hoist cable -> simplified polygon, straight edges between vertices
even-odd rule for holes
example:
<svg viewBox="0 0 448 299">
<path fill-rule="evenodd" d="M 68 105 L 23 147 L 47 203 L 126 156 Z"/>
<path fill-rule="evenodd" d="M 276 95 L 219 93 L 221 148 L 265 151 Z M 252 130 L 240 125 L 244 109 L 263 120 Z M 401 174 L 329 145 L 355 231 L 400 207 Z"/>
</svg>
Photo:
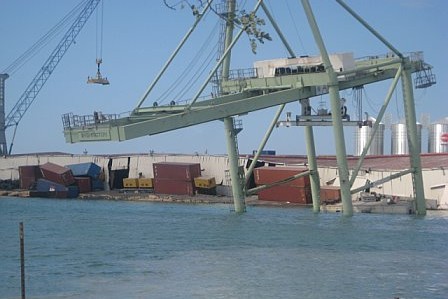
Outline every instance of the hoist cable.
<svg viewBox="0 0 448 299">
<path fill-rule="evenodd" d="M 213 47 L 215 48 L 210 51 L 208 56 L 203 62 L 198 70 L 190 79 L 186 84 L 184 89 L 179 93 L 177 94 L 175 98 L 183 98 L 186 94 L 189 90 L 190 91 L 193 86 L 193 83 L 197 83 L 199 79 L 204 73 L 208 68 L 214 59 L 214 55 L 216 52 L 216 45 Z"/>
<path fill-rule="evenodd" d="M 219 20 L 210 32 L 209 36 L 208 36 L 203 44 L 202 44 L 200 49 L 196 52 L 195 56 L 191 59 L 189 63 L 173 82 L 158 98 L 156 102 L 159 104 L 163 103 L 168 97 L 172 93 L 180 86 L 186 78 L 193 70 L 197 65 L 207 48 L 212 44 L 210 41 L 214 36 L 218 25 L 219 25 Z"/>
</svg>

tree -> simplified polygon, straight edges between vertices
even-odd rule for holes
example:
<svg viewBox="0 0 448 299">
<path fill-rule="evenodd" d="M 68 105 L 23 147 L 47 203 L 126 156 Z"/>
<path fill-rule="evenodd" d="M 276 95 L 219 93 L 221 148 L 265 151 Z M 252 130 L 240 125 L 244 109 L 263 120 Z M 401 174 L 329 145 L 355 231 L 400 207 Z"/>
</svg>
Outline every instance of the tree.
<svg viewBox="0 0 448 299">
<path fill-rule="evenodd" d="M 239 28 L 244 30 L 248 37 L 251 45 L 251 49 L 254 54 L 256 54 L 258 44 L 256 42 L 263 44 L 267 40 L 271 41 L 272 39 L 268 33 L 261 30 L 261 27 L 265 25 L 264 19 L 260 18 L 253 12 L 249 12 L 249 13 L 244 10 L 238 11 L 238 13 L 232 16 L 225 14 L 219 13 L 216 9 L 212 8 L 210 9 L 219 17 L 223 19 L 227 22 L 229 21 L 234 23 L 235 26 Z M 190 8 L 194 16 L 196 17 L 200 14 L 199 9 L 205 6 L 205 1 L 200 0 L 196 0 L 197 5 L 192 4 L 191 5 L 189 1 L 185 0 L 178 1 L 174 4 L 169 4 L 167 0 L 163 0 L 164 3 L 169 9 L 176 10 L 178 7 L 182 9 L 186 6 Z"/>
</svg>

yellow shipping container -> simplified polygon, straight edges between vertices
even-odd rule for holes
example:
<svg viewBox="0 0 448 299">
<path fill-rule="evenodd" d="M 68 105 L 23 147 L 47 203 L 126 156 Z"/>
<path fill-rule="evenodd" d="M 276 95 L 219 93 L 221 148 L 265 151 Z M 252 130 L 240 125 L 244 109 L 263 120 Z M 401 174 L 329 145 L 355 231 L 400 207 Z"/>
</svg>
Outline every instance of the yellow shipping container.
<svg viewBox="0 0 448 299">
<path fill-rule="evenodd" d="M 216 182 L 214 177 L 195 177 L 194 180 L 195 186 L 199 188 L 213 188 L 216 186 Z"/>
<path fill-rule="evenodd" d="M 153 188 L 153 178 L 139 178 L 138 181 L 139 188 Z"/>
<path fill-rule="evenodd" d="M 138 188 L 139 186 L 139 179 L 135 178 L 124 178 L 123 180 L 123 184 L 124 188 Z"/>
</svg>

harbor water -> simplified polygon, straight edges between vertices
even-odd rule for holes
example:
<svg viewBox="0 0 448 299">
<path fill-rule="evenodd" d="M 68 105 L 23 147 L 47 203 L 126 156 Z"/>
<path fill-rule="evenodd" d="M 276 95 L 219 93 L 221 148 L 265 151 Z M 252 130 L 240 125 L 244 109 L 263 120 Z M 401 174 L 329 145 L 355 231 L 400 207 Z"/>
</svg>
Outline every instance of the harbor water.
<svg viewBox="0 0 448 299">
<path fill-rule="evenodd" d="M 20 298 L 20 266 L 19 223 L 23 221 L 25 230 L 26 298 L 396 298 L 448 298 L 448 212 L 429 211 L 428 216 L 357 214 L 350 218 L 336 213 L 313 214 L 309 208 L 248 207 L 247 214 L 235 214 L 229 205 L 190 205 L 167 203 L 89 200 L 26 199 L 4 197 L 0 199 L 0 298 Z"/>
</svg>

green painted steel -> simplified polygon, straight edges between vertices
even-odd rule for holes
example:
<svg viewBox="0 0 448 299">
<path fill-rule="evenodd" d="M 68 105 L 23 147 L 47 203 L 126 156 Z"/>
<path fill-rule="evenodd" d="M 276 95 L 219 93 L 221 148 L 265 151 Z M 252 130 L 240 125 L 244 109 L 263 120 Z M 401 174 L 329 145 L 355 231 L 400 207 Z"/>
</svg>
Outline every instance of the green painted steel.
<svg viewBox="0 0 448 299">
<path fill-rule="evenodd" d="M 242 213 L 246 211 L 245 202 L 245 194 L 244 194 L 242 182 L 240 178 L 239 167 L 239 157 L 236 136 L 236 132 L 234 126 L 234 119 L 231 117 L 224 118 L 224 123 L 226 138 L 227 150 L 229 161 L 229 169 L 231 180 L 232 191 L 233 195 L 234 207 L 236 213 Z"/>
<path fill-rule="evenodd" d="M 283 105 L 280 105 L 272 121 L 263 138 L 259 146 L 251 164 L 246 172 L 246 178 L 245 183 L 247 184 L 248 181 L 253 172 L 254 169 L 257 161 L 261 154 L 266 144 L 269 139 L 272 132 L 285 106 L 285 104 L 281 104 Z"/>
<path fill-rule="evenodd" d="M 338 163 L 340 188 L 341 188 L 341 196 L 343 208 L 343 214 L 346 216 L 353 216 L 353 208 L 350 190 L 349 179 L 349 174 L 346 156 L 345 140 L 341 114 L 339 113 L 332 113 L 332 118 L 334 138 L 336 151 L 336 158 Z M 340 111 L 340 103 L 338 79 L 334 71 L 328 54 L 313 13 L 308 0 L 301 0 L 316 43 L 322 57 L 328 78 L 328 85 L 331 107 L 332 112 Z"/>
<path fill-rule="evenodd" d="M 364 148 L 353 171 L 352 176 L 350 180 L 350 187 L 352 187 L 364 160 L 369 148 L 375 137 L 375 135 L 379 127 L 387 107 L 390 101 L 395 90 L 402 72 L 401 65 L 390 87 L 383 105 L 382 106 L 378 115 L 378 117 L 373 125 L 372 132 L 367 143 Z"/>
<path fill-rule="evenodd" d="M 221 119 L 228 116 L 233 116 L 247 113 L 316 96 L 326 92 L 319 91 L 319 88 L 328 84 L 328 76 L 324 73 L 310 73 L 312 74 L 291 75 L 282 77 L 258 79 L 248 79 L 246 85 L 251 86 L 249 89 L 227 95 L 198 102 L 188 111 L 181 105 L 172 106 L 144 107 L 137 109 L 129 116 L 116 118 L 96 124 L 72 125 L 73 121 L 64 126 L 64 134 L 67 142 L 72 143 L 91 141 L 95 141 L 93 133 L 109 131 L 110 140 L 122 141 L 149 135 L 153 135 L 181 128 Z M 358 67 L 354 71 L 347 72 L 339 78 L 339 90 L 350 89 L 356 86 L 369 84 L 394 78 L 400 65 L 395 60 L 388 58 L 374 58 L 366 60 L 371 61 L 371 66 L 367 67 L 364 62 L 360 64 L 361 74 L 356 74 Z M 410 65 L 412 72 L 417 72 L 420 68 L 422 62 L 414 61 Z M 230 82 L 234 85 L 241 84 L 241 82 L 227 81 L 222 84 L 229 86 Z M 290 82 L 287 88 L 283 81 Z M 281 85 L 281 90 L 273 87 Z M 98 141 L 105 140 L 102 136 Z M 353 74 L 348 77 L 347 73 Z"/>
<path fill-rule="evenodd" d="M 310 172 L 310 181 L 312 197 L 313 207 L 313 212 L 317 214 L 320 210 L 320 182 L 316 157 L 316 153 L 314 140 L 313 127 L 311 126 L 305 126 L 305 135 L 307 154 L 308 164 L 308 168 Z"/>
<path fill-rule="evenodd" d="M 235 213 L 242 213 L 246 211 L 245 204 L 245 198 L 244 187 L 240 179 L 239 166 L 239 156 L 237 140 L 237 133 L 235 129 L 233 117 L 228 117 L 224 118 L 224 125 L 228 157 L 229 159 L 229 168 Z M 236 42 L 243 32 L 242 28 L 234 40 L 233 39 L 233 34 L 234 26 L 233 22 L 226 21 L 226 31 L 224 45 L 225 52 L 213 71 L 210 73 L 208 78 L 187 108 L 190 109 L 198 98 L 221 64 L 222 62 L 222 78 L 228 78 L 230 65 L 231 51 Z M 228 17 L 232 19 L 235 13 L 236 4 L 234 0 L 228 0 Z"/>
<path fill-rule="evenodd" d="M 424 189 L 420 155 L 419 139 L 417 133 L 417 124 L 413 91 L 411 72 L 405 59 L 403 65 L 403 69 L 401 77 L 404 103 L 406 123 L 410 156 L 410 163 L 413 170 L 412 176 L 413 180 L 414 193 L 416 204 L 416 213 L 420 215 L 426 215 L 426 202 L 424 193 Z"/>
</svg>

